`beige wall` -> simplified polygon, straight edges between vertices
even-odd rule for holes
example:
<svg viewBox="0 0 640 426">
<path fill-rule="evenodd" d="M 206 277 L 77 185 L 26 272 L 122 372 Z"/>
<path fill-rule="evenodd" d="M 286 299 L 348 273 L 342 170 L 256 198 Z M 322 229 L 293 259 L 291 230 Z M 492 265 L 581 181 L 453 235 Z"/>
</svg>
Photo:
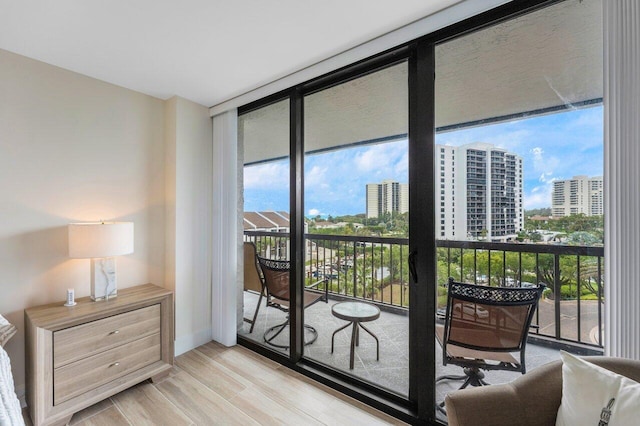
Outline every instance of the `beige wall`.
<svg viewBox="0 0 640 426">
<path fill-rule="evenodd" d="M 165 116 L 165 150 L 166 172 L 165 176 L 166 224 L 166 254 L 165 261 L 167 286 L 176 292 L 176 356 L 211 340 L 211 307 L 212 209 L 213 174 L 212 163 L 212 122 L 207 108 L 184 99 L 174 97 L 166 101 Z"/>
<path fill-rule="evenodd" d="M 89 295 L 89 260 L 67 258 L 67 223 L 74 221 L 108 220 L 113 219 L 135 222 L 135 253 L 118 258 L 118 287 L 123 288 L 148 282 L 164 285 L 165 253 L 164 101 L 0 50 L 0 313 L 17 326 L 20 332 L 5 346 L 12 362 L 17 393 L 24 393 L 24 341 L 23 310 L 27 307 L 64 300 L 67 288 L 75 288 L 77 297 Z"/>
</svg>

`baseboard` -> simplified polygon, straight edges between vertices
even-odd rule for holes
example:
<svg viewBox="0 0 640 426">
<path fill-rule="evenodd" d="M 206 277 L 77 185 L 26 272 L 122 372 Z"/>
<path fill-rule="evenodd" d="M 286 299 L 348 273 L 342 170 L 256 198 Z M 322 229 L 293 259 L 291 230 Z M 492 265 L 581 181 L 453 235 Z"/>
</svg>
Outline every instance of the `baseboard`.
<svg viewBox="0 0 640 426">
<path fill-rule="evenodd" d="M 212 340 L 212 328 L 206 328 L 185 336 L 178 337 L 175 341 L 175 356 L 178 356 Z"/>
</svg>

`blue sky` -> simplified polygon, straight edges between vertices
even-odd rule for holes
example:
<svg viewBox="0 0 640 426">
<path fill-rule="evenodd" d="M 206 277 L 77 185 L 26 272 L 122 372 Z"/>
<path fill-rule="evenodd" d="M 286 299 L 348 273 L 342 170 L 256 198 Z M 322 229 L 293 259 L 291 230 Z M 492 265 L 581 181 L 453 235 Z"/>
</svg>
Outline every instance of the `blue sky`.
<svg viewBox="0 0 640 426">
<path fill-rule="evenodd" d="M 545 207 L 550 207 L 552 182 L 558 179 L 565 179 L 577 175 L 599 176 L 603 174 L 603 108 L 599 106 L 521 120 L 437 134 L 436 143 L 456 146 L 474 142 L 484 142 L 493 144 L 520 155 L 524 162 L 524 203 L 526 209 Z M 305 157 L 305 212 L 307 216 L 356 214 L 365 212 L 365 184 L 390 179 L 407 183 L 408 169 L 407 140 L 350 148 Z M 289 210 L 289 174 L 288 161 L 278 161 L 244 168 L 244 190 L 245 211 Z"/>
</svg>

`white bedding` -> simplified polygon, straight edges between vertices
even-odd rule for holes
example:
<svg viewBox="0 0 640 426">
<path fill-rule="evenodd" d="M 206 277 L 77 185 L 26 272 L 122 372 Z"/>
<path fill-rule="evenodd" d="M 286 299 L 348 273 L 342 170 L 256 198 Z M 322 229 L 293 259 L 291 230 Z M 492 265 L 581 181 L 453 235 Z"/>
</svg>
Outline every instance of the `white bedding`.
<svg viewBox="0 0 640 426">
<path fill-rule="evenodd" d="M 13 426 L 24 425 L 20 403 L 15 393 L 14 383 L 11 370 L 11 366 L 9 357 L 3 347 L 6 342 L 15 332 L 15 328 L 10 324 L 0 315 L 0 328 L 8 333 L 2 332 L 0 350 L 0 426 Z"/>
<path fill-rule="evenodd" d="M 16 327 L 12 324 L 7 321 L 1 314 L 0 317 L 0 346 L 4 347 L 5 343 L 16 333 Z"/>
</svg>

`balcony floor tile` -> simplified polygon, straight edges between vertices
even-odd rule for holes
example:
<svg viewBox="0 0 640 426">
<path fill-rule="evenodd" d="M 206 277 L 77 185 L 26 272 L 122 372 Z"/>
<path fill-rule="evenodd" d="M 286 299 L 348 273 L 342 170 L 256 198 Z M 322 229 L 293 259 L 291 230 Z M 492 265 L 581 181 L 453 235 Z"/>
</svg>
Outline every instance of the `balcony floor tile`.
<svg viewBox="0 0 640 426">
<path fill-rule="evenodd" d="M 377 320 L 363 324 L 377 336 L 380 342 L 380 360 L 376 361 L 375 340 L 361 329 L 360 334 L 360 346 L 356 347 L 353 370 L 349 370 L 349 357 L 351 333 L 351 326 L 335 335 L 334 354 L 331 353 L 331 336 L 334 330 L 347 323 L 331 315 L 331 306 L 338 302 L 330 299 L 328 304 L 317 303 L 305 310 L 305 321 L 316 328 L 319 338 L 312 344 L 305 347 L 304 352 L 306 357 L 356 377 L 381 386 L 401 395 L 407 395 L 409 374 L 408 365 L 408 316 L 383 311 Z M 274 308 L 267 308 L 263 299 L 253 333 L 249 334 L 250 325 L 244 322 L 240 334 L 262 344 L 264 331 L 270 327 L 286 320 L 286 314 Z M 530 343 L 526 351 L 526 363 L 529 371 L 549 362 L 560 359 L 559 350 Z M 462 369 L 453 365 L 443 366 L 441 347 L 436 342 L 436 377 L 447 374 L 462 375 Z M 520 373 L 501 371 L 487 371 L 485 380 L 493 384 L 509 382 L 518 377 Z M 436 400 L 441 401 L 447 393 L 457 389 L 462 382 L 442 381 L 436 387 Z M 252 317 L 258 299 L 257 295 L 246 292 L 244 298 L 245 303 L 244 314 L 246 318 Z M 282 344 L 288 343 L 288 327 L 276 340 Z"/>
</svg>

